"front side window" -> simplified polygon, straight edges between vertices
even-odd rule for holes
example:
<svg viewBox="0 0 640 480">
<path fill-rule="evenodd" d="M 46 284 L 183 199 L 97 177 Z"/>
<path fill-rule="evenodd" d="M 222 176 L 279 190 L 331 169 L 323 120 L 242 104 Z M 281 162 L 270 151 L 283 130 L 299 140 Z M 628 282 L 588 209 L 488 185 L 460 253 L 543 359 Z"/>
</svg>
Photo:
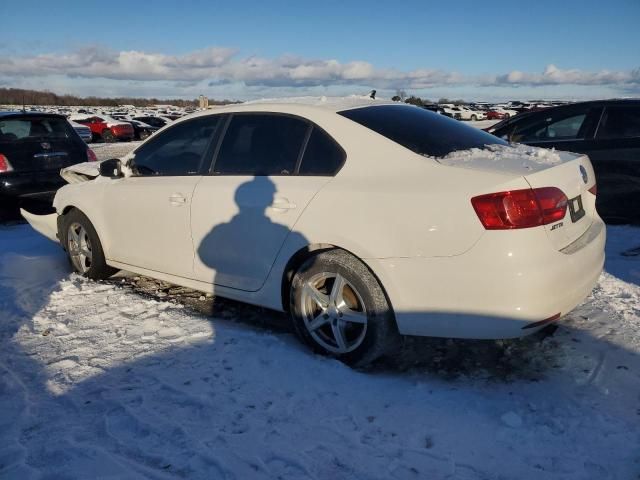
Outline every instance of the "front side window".
<svg viewBox="0 0 640 480">
<path fill-rule="evenodd" d="M 133 167 L 136 175 L 147 176 L 182 176 L 200 174 L 202 161 L 213 135 L 220 120 L 220 115 L 202 117 L 182 122 L 153 137 L 153 139 L 144 144 L 136 151 L 133 161 Z"/>
<path fill-rule="evenodd" d="M 577 114 L 560 118 L 547 117 L 542 121 L 531 125 L 519 131 L 516 130 L 513 141 L 523 142 L 577 139 L 584 138 L 584 131 L 583 127 L 587 114 L 587 112 Z"/>
<path fill-rule="evenodd" d="M 220 148 L 214 167 L 213 173 L 224 175 L 250 175 L 257 176 L 280 175 L 292 175 L 295 171 L 301 148 L 309 127 L 308 123 L 300 119 L 283 115 L 265 114 L 234 114 L 231 119 Z"/>
<path fill-rule="evenodd" d="M 606 108 L 598 128 L 597 139 L 627 138 L 640 137 L 640 106 L 614 106 Z"/>
<path fill-rule="evenodd" d="M 504 141 L 479 129 L 465 125 L 459 121 L 419 108 L 406 105 L 381 105 L 364 107 L 342 111 L 339 114 L 354 121 L 407 148 L 418 154 L 435 157 L 443 157 L 454 151 L 485 147 L 492 144 L 507 145 Z"/>
</svg>

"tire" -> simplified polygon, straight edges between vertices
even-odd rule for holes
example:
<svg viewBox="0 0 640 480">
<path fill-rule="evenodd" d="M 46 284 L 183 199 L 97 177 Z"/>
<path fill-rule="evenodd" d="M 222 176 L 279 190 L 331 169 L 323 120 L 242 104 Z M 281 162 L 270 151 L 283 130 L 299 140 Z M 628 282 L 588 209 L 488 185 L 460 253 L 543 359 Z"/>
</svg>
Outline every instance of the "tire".
<svg viewBox="0 0 640 480">
<path fill-rule="evenodd" d="M 102 138 L 105 143 L 112 143 L 116 141 L 117 140 L 116 138 L 110 130 L 106 129 L 102 132 Z"/>
<path fill-rule="evenodd" d="M 477 116 L 475 115 L 471 115 L 471 121 L 477 121 Z"/>
<path fill-rule="evenodd" d="M 460 114 L 456 114 L 455 113 L 454 118 L 457 120 L 461 121 L 461 116 Z"/>
<path fill-rule="evenodd" d="M 505 120 L 506 119 L 510 118 L 510 114 L 509 113 L 505 113 L 504 116 Z"/>
<path fill-rule="evenodd" d="M 351 366 L 363 367 L 397 347 L 400 339 L 392 310 L 378 281 L 363 263 L 345 251 L 336 249 L 322 252 L 307 259 L 293 277 L 290 292 L 290 312 L 294 329 L 298 337 L 315 352 L 333 357 Z"/>
<path fill-rule="evenodd" d="M 67 252 L 70 264 L 76 272 L 88 278 L 95 280 L 101 280 L 106 279 L 115 274 L 118 270 L 107 265 L 101 243 L 93 226 L 87 217 L 80 211 L 75 209 L 64 215 L 61 224 L 61 229 L 59 236 L 64 247 Z M 78 255 L 73 255 L 75 251 Z M 75 234 L 71 233 L 72 229 Z"/>
<path fill-rule="evenodd" d="M 139 140 L 143 140 L 147 139 L 150 135 L 150 133 L 146 131 L 141 131 L 139 135 Z"/>
</svg>

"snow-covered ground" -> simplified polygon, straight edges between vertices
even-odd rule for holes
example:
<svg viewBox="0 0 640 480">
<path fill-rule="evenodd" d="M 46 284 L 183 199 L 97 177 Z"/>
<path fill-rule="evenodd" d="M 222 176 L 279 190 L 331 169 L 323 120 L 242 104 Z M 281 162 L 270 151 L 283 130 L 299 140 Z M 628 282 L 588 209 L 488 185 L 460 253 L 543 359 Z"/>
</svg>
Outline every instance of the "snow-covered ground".
<svg viewBox="0 0 640 480">
<path fill-rule="evenodd" d="M 306 351 L 286 329 L 285 316 L 132 277 L 97 284 L 70 273 L 63 251 L 24 225 L 0 226 L 0 479 L 150 478 L 257 479 L 637 479 L 640 472 L 640 257 L 621 257 L 620 252 L 640 244 L 640 228 L 610 227 L 606 270 L 591 297 L 564 320 L 553 336 L 500 343 L 409 339 L 399 356 L 363 373 Z"/>
</svg>

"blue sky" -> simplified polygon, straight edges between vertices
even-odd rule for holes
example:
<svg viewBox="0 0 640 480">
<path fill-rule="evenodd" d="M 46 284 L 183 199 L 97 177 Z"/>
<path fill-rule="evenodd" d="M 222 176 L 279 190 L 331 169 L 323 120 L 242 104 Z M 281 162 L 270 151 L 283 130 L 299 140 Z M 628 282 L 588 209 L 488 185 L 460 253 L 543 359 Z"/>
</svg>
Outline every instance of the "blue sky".
<svg viewBox="0 0 640 480">
<path fill-rule="evenodd" d="M 389 96 L 399 89 L 431 98 L 448 97 L 475 99 L 546 98 L 592 98 L 640 95 L 640 0 L 589 1 L 451 1 L 363 2 L 359 1 L 287 2 L 247 1 L 222 2 L 178 1 L 115 2 L 122 7 L 90 1 L 20 2 L 0 3 L 4 42 L 0 46 L 0 85 L 45 88 L 58 92 L 86 95 L 130 95 L 191 98 L 201 93 L 218 98 L 249 98 L 291 95 L 361 93 L 373 87 Z"/>
</svg>

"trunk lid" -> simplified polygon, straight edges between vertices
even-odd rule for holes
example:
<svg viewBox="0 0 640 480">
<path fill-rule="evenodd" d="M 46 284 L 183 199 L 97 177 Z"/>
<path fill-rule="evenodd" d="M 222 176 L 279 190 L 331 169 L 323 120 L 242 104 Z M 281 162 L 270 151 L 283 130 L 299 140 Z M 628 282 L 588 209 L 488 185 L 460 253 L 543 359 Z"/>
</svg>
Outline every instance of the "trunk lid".
<svg viewBox="0 0 640 480">
<path fill-rule="evenodd" d="M 568 203 L 564 219 L 544 226 L 550 241 L 556 250 L 561 250 L 579 238 L 590 226 L 595 215 L 595 195 L 589 191 L 595 184 L 595 175 L 589 158 L 585 155 L 557 151 L 522 145 L 505 146 L 491 145 L 484 149 L 476 149 L 454 152 L 438 160 L 441 164 L 463 168 L 501 173 L 507 176 L 522 176 L 532 188 L 557 187 L 567 196 Z"/>
<path fill-rule="evenodd" d="M 525 176 L 525 178 L 532 188 L 551 186 L 556 187 L 563 191 L 568 200 L 567 211 L 563 220 L 545 226 L 548 236 L 555 248 L 561 250 L 575 241 L 588 230 L 592 223 L 595 212 L 595 195 L 588 190 L 595 186 L 595 175 L 589 158 L 584 155 L 575 155 L 574 159 L 560 164 Z"/>
</svg>

